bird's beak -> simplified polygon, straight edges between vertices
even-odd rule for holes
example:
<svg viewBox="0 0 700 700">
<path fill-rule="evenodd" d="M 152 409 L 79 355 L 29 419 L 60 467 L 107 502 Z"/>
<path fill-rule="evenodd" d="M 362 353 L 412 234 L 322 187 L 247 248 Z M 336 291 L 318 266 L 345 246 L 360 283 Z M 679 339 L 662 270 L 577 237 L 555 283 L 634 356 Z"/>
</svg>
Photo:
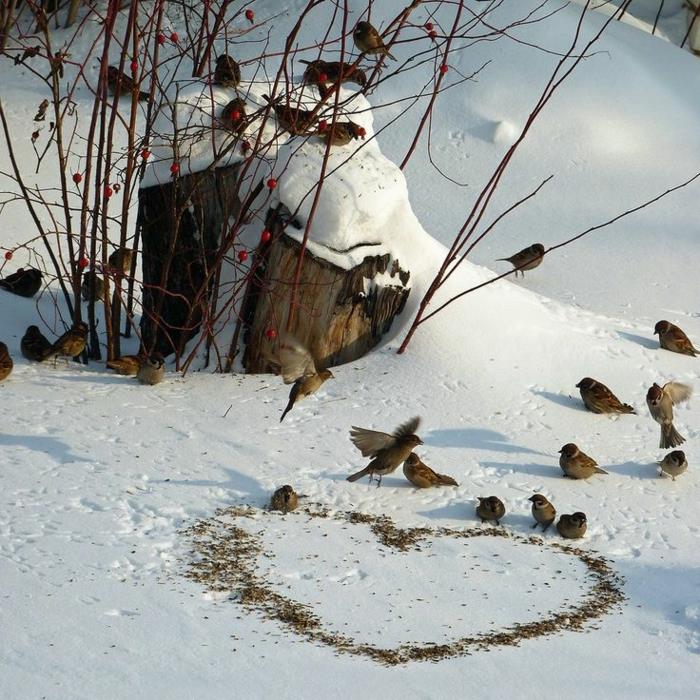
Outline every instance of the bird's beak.
<svg viewBox="0 0 700 700">
<path fill-rule="evenodd" d="M 561 454 L 563 451 L 563 449 L 560 449 L 558 452 L 558 454 Z"/>
<path fill-rule="evenodd" d="M 580 388 L 581 384 L 581 382 L 577 383 L 576 386 L 575 384 L 576 388 Z"/>
<path fill-rule="evenodd" d="M 419 438 L 419 443 L 420 445 L 424 445 L 424 441 L 423 443 L 422 439 Z"/>
</svg>

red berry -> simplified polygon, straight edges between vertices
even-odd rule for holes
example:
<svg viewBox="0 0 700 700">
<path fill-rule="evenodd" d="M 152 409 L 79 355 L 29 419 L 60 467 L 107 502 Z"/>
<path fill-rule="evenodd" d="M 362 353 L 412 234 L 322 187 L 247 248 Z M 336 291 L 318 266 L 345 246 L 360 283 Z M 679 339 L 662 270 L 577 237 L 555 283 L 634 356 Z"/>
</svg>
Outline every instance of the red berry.
<svg viewBox="0 0 700 700">
<path fill-rule="evenodd" d="M 159 33 L 156 38 L 157 42 L 161 46 L 165 44 L 166 40 L 165 34 Z"/>
<path fill-rule="evenodd" d="M 240 262 L 245 262 L 248 258 L 248 252 L 245 250 L 240 250 L 238 254 L 238 258 Z"/>
<path fill-rule="evenodd" d="M 328 126 L 328 122 L 325 120 L 320 120 L 318 123 L 318 130 L 322 132 L 326 130 Z"/>
<path fill-rule="evenodd" d="M 254 22 L 254 17 L 255 17 L 254 13 L 251 9 L 247 9 L 249 10 L 246 10 L 245 15 L 246 19 L 252 23 Z"/>
<path fill-rule="evenodd" d="M 78 261 L 78 268 L 82 270 L 89 266 L 89 261 L 86 257 L 82 256 Z"/>
<path fill-rule="evenodd" d="M 329 79 L 327 74 L 322 72 L 320 72 L 318 78 L 318 82 L 322 83 L 326 83 Z"/>
<path fill-rule="evenodd" d="M 244 154 L 251 150 L 251 146 L 249 142 L 246 140 L 241 143 L 241 149 Z"/>
<path fill-rule="evenodd" d="M 434 25 L 430 22 L 428 22 L 424 24 L 424 28 L 428 31 L 432 31 L 434 29 Z"/>
<path fill-rule="evenodd" d="M 39 131 L 37 130 L 32 133 L 31 138 L 32 142 L 34 142 L 38 139 L 39 135 Z"/>
<path fill-rule="evenodd" d="M 6 261 L 7 260 L 8 261 L 12 259 L 13 255 L 13 252 L 9 250 L 7 250 L 4 255 Z"/>
<path fill-rule="evenodd" d="M 135 60 L 133 60 L 130 65 L 130 67 L 132 74 L 133 74 L 137 73 L 138 69 L 138 62 Z"/>
<path fill-rule="evenodd" d="M 448 72 L 448 68 L 447 64 L 442 64 L 440 67 L 440 73 L 444 75 L 445 74 Z"/>
<path fill-rule="evenodd" d="M 179 36 L 177 32 L 173 32 L 170 36 L 170 40 L 174 43 L 177 43 L 179 39 Z"/>
<path fill-rule="evenodd" d="M 274 340 L 277 336 L 277 331 L 273 328 L 268 328 L 265 332 L 266 337 L 270 340 Z"/>
<path fill-rule="evenodd" d="M 180 167 L 178 163 L 177 162 L 173 162 L 170 167 L 170 170 L 171 174 L 175 175 L 179 173 Z"/>
<path fill-rule="evenodd" d="M 363 127 L 359 127 L 357 130 L 357 134 L 362 138 L 364 139 L 366 135 L 366 129 Z"/>
<path fill-rule="evenodd" d="M 277 181 L 275 178 L 271 178 L 266 182 L 267 186 L 270 190 L 274 190 L 277 186 Z"/>
<path fill-rule="evenodd" d="M 79 184 L 82 180 L 82 174 L 78 172 L 77 172 L 73 174 L 72 179 L 75 184 Z"/>
<path fill-rule="evenodd" d="M 231 117 L 231 121 L 237 121 L 240 119 L 241 115 L 239 111 L 235 110 L 233 112 L 232 110 L 230 117 Z"/>
<path fill-rule="evenodd" d="M 437 32 L 433 30 L 428 33 L 429 38 L 434 40 L 437 36 Z"/>
<path fill-rule="evenodd" d="M 271 239 L 272 235 L 270 231 L 268 230 L 264 230 L 261 234 L 260 241 L 263 244 L 268 243 Z"/>
<path fill-rule="evenodd" d="M 104 188 L 104 196 L 107 200 L 108 199 L 112 196 L 113 192 L 112 188 L 108 185 L 107 184 Z"/>
<path fill-rule="evenodd" d="M 151 153 L 148 149 L 143 149 L 141 152 L 141 157 L 145 160 L 146 160 L 150 157 Z"/>
</svg>

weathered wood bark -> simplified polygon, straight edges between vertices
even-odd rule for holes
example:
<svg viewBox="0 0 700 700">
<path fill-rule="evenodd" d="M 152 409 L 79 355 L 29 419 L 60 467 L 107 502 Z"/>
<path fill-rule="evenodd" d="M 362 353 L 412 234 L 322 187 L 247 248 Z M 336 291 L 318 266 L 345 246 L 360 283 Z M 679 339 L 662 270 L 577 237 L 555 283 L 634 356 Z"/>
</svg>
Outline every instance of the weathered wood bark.
<svg viewBox="0 0 700 700">
<path fill-rule="evenodd" d="M 392 260 L 389 254 L 366 257 L 360 265 L 348 270 L 339 267 L 312 254 L 306 250 L 303 264 L 298 296 L 298 306 L 290 332 L 309 347 L 322 366 L 327 367 L 349 362 L 363 356 L 380 341 L 404 306 L 410 290 L 407 286 L 410 273 L 401 269 L 398 261 Z M 274 361 L 270 359 L 277 341 L 266 336 L 270 327 L 281 333 L 286 329 L 294 277 L 301 246 L 298 242 L 283 233 L 279 222 L 270 223 L 268 218 L 268 226 L 273 232 L 272 242 L 258 252 L 252 268 L 256 271 L 243 310 L 245 353 L 242 361 L 248 373 L 275 371 Z M 374 278 L 387 272 L 395 284 L 378 284 Z"/>
<path fill-rule="evenodd" d="M 229 218 L 237 216 L 240 210 L 238 195 L 238 165 L 179 177 L 171 183 L 142 189 L 139 194 L 139 222 L 142 238 L 143 306 L 141 329 L 144 346 L 148 351 L 157 350 L 167 355 L 175 351 L 181 352 L 185 343 L 199 331 L 205 307 L 209 302 L 211 289 L 201 295 L 207 274 L 218 250 L 222 232 L 227 229 Z"/>
</svg>

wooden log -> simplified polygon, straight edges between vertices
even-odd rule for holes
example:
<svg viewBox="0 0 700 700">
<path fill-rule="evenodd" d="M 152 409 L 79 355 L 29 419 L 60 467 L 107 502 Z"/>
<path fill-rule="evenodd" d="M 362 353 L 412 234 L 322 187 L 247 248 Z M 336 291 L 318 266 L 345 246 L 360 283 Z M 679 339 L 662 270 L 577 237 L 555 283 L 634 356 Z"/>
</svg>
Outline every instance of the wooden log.
<svg viewBox="0 0 700 700">
<path fill-rule="evenodd" d="M 166 355 L 174 352 L 181 353 L 185 343 L 200 330 L 204 310 L 209 302 L 216 276 L 212 276 L 207 289 L 203 289 L 207 275 L 218 251 L 222 232 L 227 231 L 230 218 L 239 216 L 240 208 L 238 193 L 239 181 L 239 165 L 177 177 L 173 182 L 141 189 L 139 195 L 139 224 L 142 232 L 143 310 L 141 325 L 143 344 L 148 351 L 156 350 Z"/>
<path fill-rule="evenodd" d="M 379 343 L 382 337 L 390 328 L 395 317 L 403 310 L 410 291 L 407 286 L 410 276 L 390 254 L 368 256 L 356 267 L 346 270 L 305 250 L 297 299 L 298 305 L 290 332 L 309 347 L 322 366 L 329 367 L 359 359 Z M 248 373 L 276 371 L 273 355 L 277 340 L 268 337 L 268 329 L 275 329 L 279 335 L 286 330 L 295 273 L 302 244 L 285 234 L 283 223 L 268 218 L 268 226 L 273 235 L 270 243 L 258 250 L 252 268 L 255 272 L 243 310 L 245 352 L 243 358 L 243 365 Z M 393 283 L 378 283 L 375 278 L 387 272 Z"/>
</svg>

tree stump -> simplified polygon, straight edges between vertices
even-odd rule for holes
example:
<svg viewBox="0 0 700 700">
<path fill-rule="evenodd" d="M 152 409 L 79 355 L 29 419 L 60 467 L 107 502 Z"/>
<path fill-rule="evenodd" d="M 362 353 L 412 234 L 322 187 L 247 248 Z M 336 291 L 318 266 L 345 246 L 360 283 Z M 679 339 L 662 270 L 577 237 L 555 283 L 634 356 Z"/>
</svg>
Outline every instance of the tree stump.
<svg viewBox="0 0 700 700">
<path fill-rule="evenodd" d="M 321 366 L 328 367 L 349 362 L 361 357 L 380 342 L 381 338 L 390 328 L 395 317 L 403 310 L 410 290 L 407 286 L 410 273 L 401 269 L 398 261 L 387 254 L 365 257 L 362 263 L 351 269 L 344 269 L 305 250 L 297 297 L 297 305 L 290 332 L 310 349 Z M 252 267 L 253 271 L 242 314 L 245 346 L 243 365 L 248 373 L 272 372 L 276 369 L 274 359 L 271 355 L 275 341 L 269 337 L 269 330 L 274 329 L 279 334 L 286 330 L 295 274 L 302 245 L 284 233 L 285 224 L 275 213 L 270 214 L 267 227 L 273 234 L 270 243 L 258 250 Z M 380 284 L 374 279 L 386 272 L 396 284 Z"/>
<path fill-rule="evenodd" d="M 204 309 L 209 301 L 217 276 L 207 277 L 218 251 L 222 232 L 226 231 L 230 217 L 237 217 L 240 211 L 238 188 L 239 165 L 177 177 L 170 183 L 140 189 L 138 222 L 142 233 L 143 312 L 140 324 L 144 346 L 149 351 L 156 350 L 166 355 L 175 352 L 181 353 L 185 343 L 199 331 Z"/>
</svg>

